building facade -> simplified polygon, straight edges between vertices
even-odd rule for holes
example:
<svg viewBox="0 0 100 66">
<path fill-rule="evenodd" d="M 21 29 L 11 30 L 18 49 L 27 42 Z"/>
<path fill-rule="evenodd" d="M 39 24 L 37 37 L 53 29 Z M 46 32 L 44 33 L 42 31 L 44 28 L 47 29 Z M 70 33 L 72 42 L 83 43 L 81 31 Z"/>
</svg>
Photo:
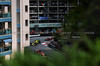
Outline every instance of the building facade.
<svg viewBox="0 0 100 66">
<path fill-rule="evenodd" d="M 18 51 L 22 53 L 24 52 L 24 47 L 29 46 L 30 42 L 29 33 L 29 15 L 28 17 L 29 13 L 29 7 L 28 9 L 29 5 L 29 1 L 27 0 L 0 0 L 0 56 L 4 57 L 6 59 L 10 59 L 12 55 L 13 58 L 13 54 Z"/>
<path fill-rule="evenodd" d="M 61 27 L 61 24 L 64 20 L 65 15 L 67 15 L 69 13 L 70 9 L 74 8 L 73 3 L 72 5 L 71 1 L 67 0 L 0 0 L 0 56 L 1 56 L 7 59 L 10 59 L 11 55 L 12 57 L 14 53 L 18 51 L 22 53 L 24 52 L 24 47 L 29 46 L 30 42 L 30 40 L 29 36 L 31 31 L 34 31 L 39 32 L 39 31 L 43 32 L 47 31 L 45 32 L 55 32 L 57 28 L 58 29 L 62 28 Z M 78 1 L 77 3 L 79 3 Z"/>
<path fill-rule="evenodd" d="M 38 31 L 45 32 L 45 31 L 48 32 L 55 32 L 57 28 L 58 29 L 61 28 L 62 25 L 61 24 L 64 20 L 65 15 L 67 15 L 71 8 L 74 8 L 76 6 L 73 6 L 72 2 L 69 0 L 29 0 L 29 4 L 30 8 L 29 6 L 30 11 L 29 16 L 30 14 L 30 30 L 32 34 L 32 31 L 34 31 L 38 32 L 36 31 L 40 32 Z"/>
</svg>

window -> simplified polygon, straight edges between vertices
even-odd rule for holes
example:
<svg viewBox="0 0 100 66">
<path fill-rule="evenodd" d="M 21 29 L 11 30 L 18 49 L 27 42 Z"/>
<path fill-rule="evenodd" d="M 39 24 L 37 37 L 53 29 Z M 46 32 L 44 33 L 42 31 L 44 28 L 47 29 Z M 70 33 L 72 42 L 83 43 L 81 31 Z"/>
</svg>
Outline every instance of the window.
<svg viewBox="0 0 100 66">
<path fill-rule="evenodd" d="M 26 34 L 26 40 L 28 40 L 28 34 Z"/>
<path fill-rule="evenodd" d="M 28 12 L 28 6 L 26 4 L 25 8 L 25 12 Z"/>
<path fill-rule="evenodd" d="M 0 47 L 3 47 L 3 44 L 1 39 L 0 42 Z"/>
<path fill-rule="evenodd" d="M 0 26 L 0 30 L 4 29 L 3 28 L 3 23 L 1 21 Z"/>
<path fill-rule="evenodd" d="M 25 20 L 25 26 L 28 26 L 28 20 Z"/>
</svg>

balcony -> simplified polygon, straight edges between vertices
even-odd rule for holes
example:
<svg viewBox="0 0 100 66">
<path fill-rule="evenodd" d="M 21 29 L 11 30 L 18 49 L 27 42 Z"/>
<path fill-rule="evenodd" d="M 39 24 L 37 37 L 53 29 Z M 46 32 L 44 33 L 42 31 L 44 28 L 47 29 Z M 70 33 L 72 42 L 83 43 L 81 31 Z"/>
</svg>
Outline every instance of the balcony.
<svg viewBox="0 0 100 66">
<path fill-rule="evenodd" d="M 35 14 L 39 13 L 38 12 L 38 10 L 30 10 L 30 13 Z"/>
<path fill-rule="evenodd" d="M 0 18 L 0 22 L 12 21 L 12 18 Z"/>
<path fill-rule="evenodd" d="M 30 6 L 38 6 L 38 2 L 36 1 L 30 1 Z"/>
<path fill-rule="evenodd" d="M 60 19 L 64 18 L 64 14 L 60 14 L 59 16 L 59 20 Z"/>
<path fill-rule="evenodd" d="M 1 39 L 11 38 L 12 37 L 11 33 L 10 35 L 4 35 L 0 36 L 0 40 Z"/>
<path fill-rule="evenodd" d="M 57 2 L 56 1 L 52 1 L 51 4 L 51 6 L 57 6 Z"/>
<path fill-rule="evenodd" d="M 56 15 L 51 15 L 50 14 L 49 19 L 57 19 L 58 16 Z"/>
<path fill-rule="evenodd" d="M 49 10 L 49 12 L 57 12 L 57 7 L 50 7 Z"/>
<path fill-rule="evenodd" d="M 9 13 L 4 13 L 3 11 L 3 14 L 1 10 L 0 13 L 0 22 L 12 21 L 11 20 L 11 13 L 7 12 Z"/>
<path fill-rule="evenodd" d="M 63 14 L 67 14 L 69 12 L 67 10 L 59 9 L 59 13 Z"/>
<path fill-rule="evenodd" d="M 62 26 L 61 23 L 39 23 L 39 25 L 38 23 L 39 27 L 61 27 Z M 35 27 L 33 26 L 37 25 L 37 23 L 33 23 L 29 25 L 31 26 L 29 27 Z"/>
<path fill-rule="evenodd" d="M 0 13 L 0 18 L 6 18 L 11 17 L 11 13 L 7 12 L 9 13 Z"/>
<path fill-rule="evenodd" d="M 12 0 L 0 0 L 0 1 L 5 2 L 10 2 Z"/>
<path fill-rule="evenodd" d="M 12 39 L 11 38 L 9 39 L 0 40 L 0 56 L 3 56 L 13 53 L 11 52 L 12 48 Z"/>
<path fill-rule="evenodd" d="M 39 13 L 43 14 L 44 13 L 48 13 L 48 8 L 41 8 L 43 7 L 39 8 Z"/>
<path fill-rule="evenodd" d="M 11 33 L 11 29 L 7 29 L 9 30 L 0 30 L 0 35 L 12 34 Z"/>
<path fill-rule="evenodd" d="M 67 2 L 65 1 L 59 1 L 59 6 L 67 6 Z"/>
<path fill-rule="evenodd" d="M 39 17 L 39 20 L 48 20 L 48 17 Z"/>
<path fill-rule="evenodd" d="M 9 43 L 12 42 L 12 39 L 7 39 L 3 40 L 5 43 Z"/>
<path fill-rule="evenodd" d="M 36 15 L 30 15 L 30 19 L 38 19 L 38 16 Z"/>
<path fill-rule="evenodd" d="M 48 12 L 57 12 L 57 10 L 51 10 Z"/>
<path fill-rule="evenodd" d="M 0 5 L 11 5 L 11 0 L 0 0 Z"/>
<path fill-rule="evenodd" d="M 44 1 L 40 1 L 39 4 L 39 6 L 48 6 L 47 1 L 43 2 Z"/>
<path fill-rule="evenodd" d="M 3 56 L 8 55 L 12 53 L 12 50 L 8 50 L 10 51 L 2 52 L 1 51 L 0 56 Z"/>
</svg>

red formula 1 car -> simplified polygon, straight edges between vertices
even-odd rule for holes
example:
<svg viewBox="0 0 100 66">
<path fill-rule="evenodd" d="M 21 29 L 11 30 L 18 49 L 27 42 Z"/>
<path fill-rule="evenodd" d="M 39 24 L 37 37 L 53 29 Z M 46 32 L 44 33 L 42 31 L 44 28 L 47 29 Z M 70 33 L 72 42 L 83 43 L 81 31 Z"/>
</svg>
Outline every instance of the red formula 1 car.
<svg viewBox="0 0 100 66">
<path fill-rule="evenodd" d="M 54 39 L 54 37 L 51 37 L 50 40 Z"/>
<path fill-rule="evenodd" d="M 53 37 L 45 39 L 45 41 L 49 41 L 55 38 Z"/>
<path fill-rule="evenodd" d="M 45 41 L 50 41 L 50 38 L 46 38 Z"/>
<path fill-rule="evenodd" d="M 43 55 L 41 56 L 46 57 L 43 51 L 42 53 L 41 50 L 36 50 L 37 53 Z"/>
</svg>

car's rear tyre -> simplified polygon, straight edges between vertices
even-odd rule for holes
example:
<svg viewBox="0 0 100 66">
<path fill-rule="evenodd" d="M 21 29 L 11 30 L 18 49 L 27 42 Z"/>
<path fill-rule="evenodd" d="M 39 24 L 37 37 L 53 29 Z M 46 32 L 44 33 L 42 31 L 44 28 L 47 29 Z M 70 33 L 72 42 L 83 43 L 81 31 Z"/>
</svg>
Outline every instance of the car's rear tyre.
<svg viewBox="0 0 100 66">
<path fill-rule="evenodd" d="M 39 43 L 41 43 L 40 40 Z"/>
</svg>

